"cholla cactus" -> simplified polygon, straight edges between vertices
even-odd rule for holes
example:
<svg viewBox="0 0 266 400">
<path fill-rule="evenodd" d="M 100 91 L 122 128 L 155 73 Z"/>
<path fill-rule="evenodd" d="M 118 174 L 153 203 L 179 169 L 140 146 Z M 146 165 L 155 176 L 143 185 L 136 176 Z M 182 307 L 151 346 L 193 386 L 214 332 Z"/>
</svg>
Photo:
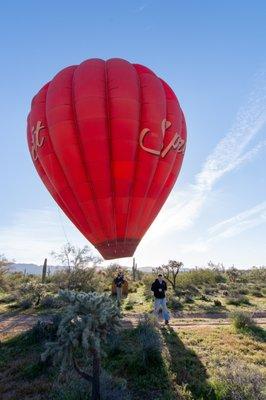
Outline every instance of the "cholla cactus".
<svg viewBox="0 0 266 400">
<path fill-rule="evenodd" d="M 68 303 L 66 313 L 60 322 L 57 334 L 57 341 L 53 343 L 47 343 L 47 349 L 42 355 L 42 359 L 44 360 L 51 356 L 61 363 L 61 373 L 73 366 L 77 373 L 92 384 L 92 400 L 100 400 L 100 389 L 99 385 L 100 377 L 100 360 L 102 352 L 102 345 L 105 341 L 108 333 L 117 329 L 120 324 L 120 317 L 119 310 L 107 294 L 88 293 L 69 291 L 60 291 L 59 293 L 61 298 Z M 87 357 L 92 359 L 92 376 L 79 368 L 75 356 L 75 350 L 82 349 L 83 354 Z"/>
</svg>

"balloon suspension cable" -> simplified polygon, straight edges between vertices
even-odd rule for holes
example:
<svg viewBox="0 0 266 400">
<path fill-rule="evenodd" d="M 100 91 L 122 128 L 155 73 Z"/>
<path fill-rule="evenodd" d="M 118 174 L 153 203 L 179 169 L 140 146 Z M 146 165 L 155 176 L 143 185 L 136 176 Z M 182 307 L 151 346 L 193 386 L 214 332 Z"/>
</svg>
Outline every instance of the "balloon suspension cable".
<svg viewBox="0 0 266 400">
<path fill-rule="evenodd" d="M 62 230 L 66 241 L 66 243 L 70 243 L 67 235 L 66 232 L 63 222 L 61 212 L 59 207 L 56 207 L 59 217 L 59 219 L 61 227 Z"/>
</svg>

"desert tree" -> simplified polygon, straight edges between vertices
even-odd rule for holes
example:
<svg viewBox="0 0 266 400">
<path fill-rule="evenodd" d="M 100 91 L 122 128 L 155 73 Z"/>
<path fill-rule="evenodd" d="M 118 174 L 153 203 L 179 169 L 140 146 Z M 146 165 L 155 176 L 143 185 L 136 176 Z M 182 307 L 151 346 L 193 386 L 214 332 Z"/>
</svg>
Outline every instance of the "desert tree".
<svg viewBox="0 0 266 400">
<path fill-rule="evenodd" d="M 0 254 L 0 288 L 4 289 L 6 285 L 6 281 L 5 279 L 8 272 L 8 267 L 11 263 L 5 256 L 4 254 Z"/>
<path fill-rule="evenodd" d="M 174 291 L 176 290 L 177 284 L 177 277 L 180 270 L 183 266 L 183 262 L 174 260 L 169 260 L 168 264 L 164 265 L 161 265 L 160 267 L 153 269 L 153 271 L 156 275 L 160 273 L 161 273 L 166 280 L 170 283 Z"/>
<path fill-rule="evenodd" d="M 102 346 L 106 340 L 108 334 L 117 330 L 120 325 L 120 317 L 119 310 L 107 294 L 74 292 L 75 291 L 60 291 L 59 295 L 67 304 L 66 312 L 59 325 L 56 342 L 47 343 L 46 350 L 42 355 L 43 362 L 50 357 L 61 364 L 61 374 L 72 368 L 77 372 L 79 376 L 91 383 L 92 393 L 91 400 L 100 400 L 101 355 L 103 355 Z M 91 372 L 86 370 L 85 365 L 91 364 Z"/>
<path fill-rule="evenodd" d="M 226 273 L 229 279 L 229 281 L 234 283 L 236 282 L 238 277 L 239 277 L 241 273 L 238 269 L 233 266 L 227 270 Z"/>
<path fill-rule="evenodd" d="M 217 262 L 219 263 L 215 263 L 210 260 L 207 265 L 208 265 L 208 267 L 214 271 L 218 272 L 223 273 L 225 272 L 225 268 L 223 264 L 224 263 Z"/>
<path fill-rule="evenodd" d="M 96 265 L 101 263 L 102 259 L 94 254 L 89 246 L 84 246 L 82 249 L 68 242 L 63 246 L 59 252 L 53 251 L 51 254 L 60 264 L 66 268 L 61 274 L 61 281 L 60 286 L 64 288 L 66 287 L 69 289 L 85 291 L 93 291 L 93 282 L 95 273 Z"/>
<path fill-rule="evenodd" d="M 120 265 L 119 263 L 113 262 L 105 269 L 106 275 L 109 279 L 109 280 L 113 281 L 113 280 L 117 275 L 119 271 L 123 272 L 124 276 L 127 277 L 128 275 L 128 271 L 126 267 Z"/>
<path fill-rule="evenodd" d="M 95 266 L 101 263 L 102 259 L 94 254 L 89 246 L 85 245 L 84 247 L 80 248 L 74 245 L 69 242 L 67 242 L 61 249 L 59 252 L 52 251 L 51 254 L 53 258 L 59 262 L 68 269 L 69 273 L 70 271 L 76 268 L 85 268 L 89 266 Z"/>
</svg>

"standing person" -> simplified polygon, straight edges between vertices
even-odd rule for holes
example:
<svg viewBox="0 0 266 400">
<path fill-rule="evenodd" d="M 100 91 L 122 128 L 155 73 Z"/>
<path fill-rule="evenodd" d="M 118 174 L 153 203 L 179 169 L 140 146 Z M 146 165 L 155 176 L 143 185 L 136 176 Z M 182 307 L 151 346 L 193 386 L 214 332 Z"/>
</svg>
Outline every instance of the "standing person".
<svg viewBox="0 0 266 400">
<path fill-rule="evenodd" d="M 167 290 L 167 285 L 165 281 L 163 279 L 162 274 L 158 274 L 158 278 L 152 283 L 151 290 L 153 292 L 154 296 L 154 311 L 157 316 L 160 310 L 162 310 L 162 313 L 166 326 L 169 322 L 169 314 L 168 310 L 166 306 L 166 298 L 165 293 Z"/>
<path fill-rule="evenodd" d="M 124 276 L 122 271 L 119 271 L 117 277 L 114 279 L 114 283 L 116 287 L 117 302 L 120 303 L 121 299 L 122 299 L 122 295 L 123 285 L 125 282 Z"/>
</svg>

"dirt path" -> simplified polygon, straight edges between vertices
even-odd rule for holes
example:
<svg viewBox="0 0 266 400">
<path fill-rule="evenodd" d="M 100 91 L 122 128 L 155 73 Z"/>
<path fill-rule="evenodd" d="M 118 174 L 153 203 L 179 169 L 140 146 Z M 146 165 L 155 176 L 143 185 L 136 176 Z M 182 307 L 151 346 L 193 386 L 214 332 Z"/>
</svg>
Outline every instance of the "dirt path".
<svg viewBox="0 0 266 400">
<path fill-rule="evenodd" d="M 49 316 L 40 316 L 33 314 L 20 314 L 17 312 L 0 315 L 0 341 L 7 337 L 14 336 L 28 330 L 36 323 L 38 319 L 49 319 Z M 173 314 L 169 324 L 174 327 L 187 327 L 191 328 L 204 327 L 216 327 L 230 324 L 229 315 L 225 314 L 204 314 L 196 313 L 198 314 L 174 315 Z M 125 328 L 129 327 L 136 326 L 141 318 L 143 318 L 143 314 L 137 314 L 130 313 L 124 314 L 123 321 L 123 325 Z M 253 317 L 257 324 L 262 326 L 266 325 L 266 312 L 253 312 Z"/>
<path fill-rule="evenodd" d="M 10 315 L 10 314 L 5 317 L 1 315 L 0 324 L 0 340 L 1 340 L 6 336 L 14 336 L 15 334 L 19 334 L 25 331 L 30 329 L 37 321 L 38 320 L 38 316 L 34 315 L 26 315 L 20 314 Z"/>
<path fill-rule="evenodd" d="M 169 324 L 174 327 L 189 327 L 193 328 L 202 327 L 216 327 L 224 325 L 230 325 L 230 314 L 204 314 L 196 313 L 198 314 L 174 315 L 173 314 Z M 143 316 L 142 314 L 135 314 L 125 314 L 124 317 L 123 322 L 125 326 L 136 326 L 139 321 Z M 253 318 L 257 324 L 262 326 L 266 325 L 266 312 L 257 312 L 253 314 Z"/>
</svg>

